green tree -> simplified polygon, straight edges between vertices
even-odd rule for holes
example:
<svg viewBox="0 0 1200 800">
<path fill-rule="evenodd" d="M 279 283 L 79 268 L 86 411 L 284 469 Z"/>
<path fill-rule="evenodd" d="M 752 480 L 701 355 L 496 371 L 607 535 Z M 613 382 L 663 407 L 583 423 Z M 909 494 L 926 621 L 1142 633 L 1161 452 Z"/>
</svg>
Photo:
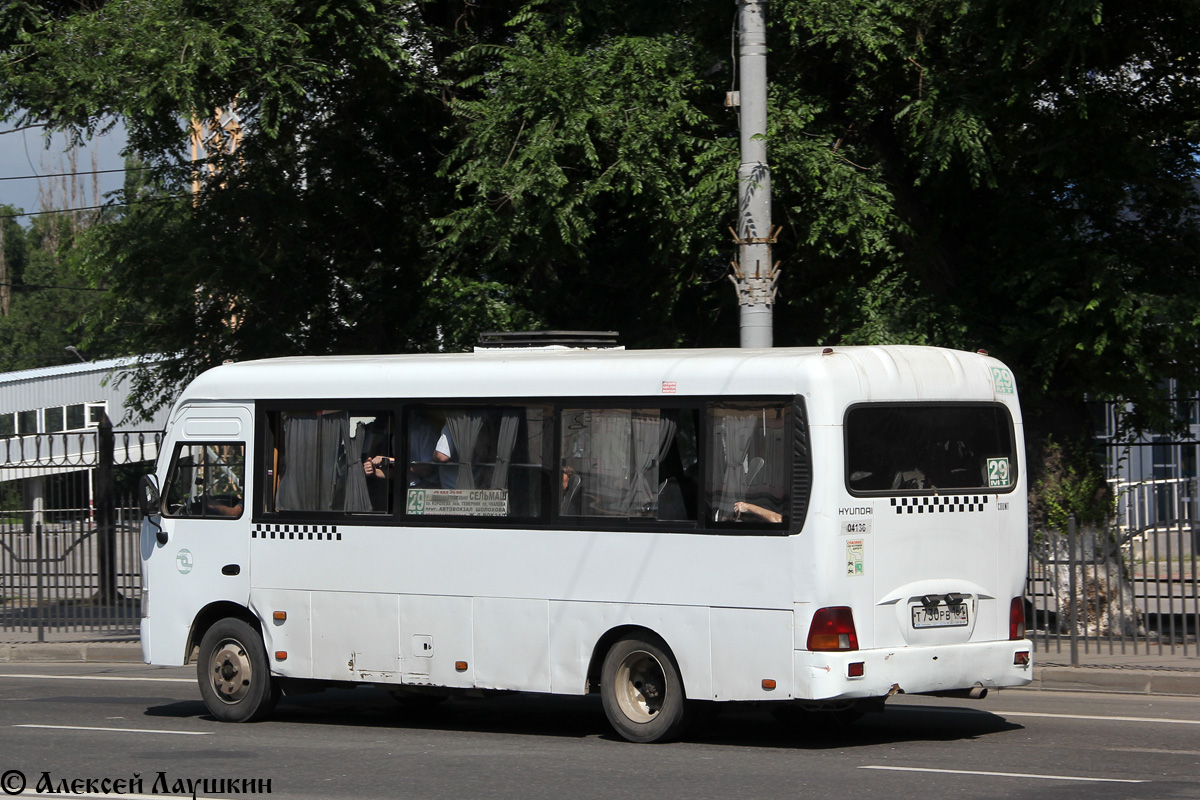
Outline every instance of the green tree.
<svg viewBox="0 0 1200 800">
<path fill-rule="evenodd" d="M 153 172 L 122 219 L 88 236 L 86 264 L 94 280 L 110 280 L 114 305 L 105 318 L 123 321 L 131 348 L 178 355 L 143 399 L 222 359 L 304 352 L 377 352 L 463 346 L 482 328 L 520 325 L 621 329 L 628 345 L 734 345 L 734 296 L 725 278 L 735 206 L 736 114 L 721 105 L 732 78 L 729 29 L 736 9 L 726 0 L 387 0 L 327 5 L 296 0 L 235 4 L 171 0 L 120 0 L 68 6 L 25 0 L 0 11 L 0 111 L 87 131 L 119 116 Z M 1157 386 L 1170 376 L 1188 393 L 1199 389 L 1197 171 L 1200 8 L 1193 3 L 1075 0 L 1030 5 L 1016 0 L 777 0 L 771 4 L 771 144 L 783 280 L 775 318 L 778 345 L 912 342 L 991 351 L 1015 368 L 1035 437 L 1075 441 L 1087 424 L 1084 397 L 1123 397 L 1135 403 L 1137 425 L 1166 425 L 1171 409 Z M 242 144 L 232 156 L 215 155 L 200 197 L 191 198 L 185 122 L 233 105 L 242 118 Z"/>
<path fill-rule="evenodd" d="M 113 355 L 100 342 L 89 338 L 88 330 L 101 304 L 102 294 L 85 279 L 74 259 L 76 238 L 86 220 L 70 214 L 46 214 L 33 217 L 29 229 L 20 228 L 12 217 L 0 222 L 5 225 L 5 259 L 10 271 L 11 299 L 7 314 L 0 316 L 0 371 L 18 370 L 76 361 L 76 357 L 66 350 L 66 346 L 75 346 L 97 356 Z M 15 209 L 1 212 L 16 215 Z"/>
</svg>

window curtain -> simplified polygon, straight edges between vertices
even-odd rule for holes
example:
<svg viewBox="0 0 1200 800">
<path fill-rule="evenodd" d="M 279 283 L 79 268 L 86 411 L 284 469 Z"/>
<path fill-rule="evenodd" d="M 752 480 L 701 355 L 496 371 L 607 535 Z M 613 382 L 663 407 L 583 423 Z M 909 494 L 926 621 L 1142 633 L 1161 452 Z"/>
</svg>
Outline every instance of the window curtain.
<svg viewBox="0 0 1200 800">
<path fill-rule="evenodd" d="M 654 515 L 657 511 L 658 489 L 658 468 L 672 442 L 677 428 L 676 421 L 661 416 L 659 411 L 642 411 L 634 410 L 631 415 L 633 469 L 631 482 L 625 507 L 627 515 L 634 516 Z"/>
<path fill-rule="evenodd" d="M 762 464 L 762 458 L 750 459 L 750 452 L 758 419 L 752 412 L 736 416 L 728 412 L 714 420 L 713 465 L 715 480 L 712 485 L 716 490 L 711 500 L 715 513 L 715 521 L 733 518 L 733 504 L 745 498 L 752 475 Z"/>
<path fill-rule="evenodd" d="M 485 420 L 484 413 L 480 411 L 465 410 L 453 412 L 447 415 L 446 424 L 452 445 L 453 455 L 457 460 L 457 474 L 454 488 L 463 490 L 477 488 L 471 460 L 476 448 Z"/>
<path fill-rule="evenodd" d="M 508 485 L 508 475 L 517 438 L 520 418 L 519 413 L 514 410 L 505 410 L 502 414 L 500 422 L 496 450 L 496 460 L 490 484 L 490 489 L 505 489 Z"/>
<path fill-rule="evenodd" d="M 276 499 L 276 509 L 283 511 L 323 511 L 334 510 L 334 499 L 346 469 L 344 443 L 348 437 L 349 417 L 348 412 L 326 412 L 309 414 L 284 414 L 282 439 L 285 464 Z"/>
<path fill-rule="evenodd" d="M 350 512 L 367 512 L 372 510 L 372 506 L 365 474 L 362 468 L 364 447 L 368 436 L 366 423 L 359 421 L 353 434 L 348 438 L 346 446 L 346 456 L 347 468 L 344 510 Z"/>
</svg>

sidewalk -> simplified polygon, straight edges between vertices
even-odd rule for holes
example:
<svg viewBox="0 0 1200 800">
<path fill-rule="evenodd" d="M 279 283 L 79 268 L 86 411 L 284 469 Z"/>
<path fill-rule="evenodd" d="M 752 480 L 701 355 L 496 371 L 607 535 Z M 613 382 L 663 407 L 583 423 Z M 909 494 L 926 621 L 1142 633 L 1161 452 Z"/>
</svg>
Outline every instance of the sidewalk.
<svg viewBox="0 0 1200 800">
<path fill-rule="evenodd" d="M 1189 646 L 1189 656 L 1182 655 L 1178 646 L 1174 656 L 1165 649 L 1160 656 L 1155 645 L 1147 653 L 1144 645 L 1138 655 L 1097 652 L 1094 646 L 1086 654 L 1080 646 L 1078 667 L 1071 666 L 1069 649 L 1064 646 L 1061 652 L 1053 648 L 1048 652 L 1034 652 L 1033 682 L 1020 691 L 1038 690 L 1079 691 L 1200 696 L 1200 655 L 1195 655 L 1195 646 Z M 0 643 L 0 663 L 142 662 L 140 642 L 128 639 L 34 643 Z"/>
<path fill-rule="evenodd" d="M 1078 651 L 1078 666 L 1072 666 L 1069 648 L 1065 644 L 1060 652 L 1052 646 L 1047 652 L 1034 651 L 1034 681 L 1026 688 L 1065 691 L 1082 691 L 1200 696 L 1200 659 L 1195 644 L 1190 645 L 1187 656 L 1182 655 L 1182 648 L 1178 646 L 1173 656 L 1166 647 L 1160 655 L 1156 645 L 1140 645 L 1138 654 L 1133 654 L 1131 644 L 1122 655 L 1118 649 L 1110 655 L 1106 646 L 1099 652 L 1094 643 L 1086 653 L 1081 644 Z"/>
</svg>

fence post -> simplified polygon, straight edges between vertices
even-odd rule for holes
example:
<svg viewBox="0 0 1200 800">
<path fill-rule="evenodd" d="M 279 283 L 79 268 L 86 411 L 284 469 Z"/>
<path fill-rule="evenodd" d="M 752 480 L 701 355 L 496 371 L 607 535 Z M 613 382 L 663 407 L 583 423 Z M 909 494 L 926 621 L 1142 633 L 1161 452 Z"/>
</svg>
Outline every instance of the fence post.
<svg viewBox="0 0 1200 800">
<path fill-rule="evenodd" d="M 37 623 L 37 640 L 40 644 L 45 641 L 45 621 L 44 588 L 45 564 L 44 555 L 43 526 L 40 520 L 35 523 L 35 535 L 36 591 Z"/>
<path fill-rule="evenodd" d="M 112 424 L 106 413 L 102 412 L 97 431 L 97 462 L 93 473 L 96 534 L 97 538 L 98 602 L 107 605 L 119 602 L 117 583 L 115 549 L 115 487 L 113 471 L 114 465 L 114 436 Z"/>
<path fill-rule="evenodd" d="M 1077 538 L 1076 519 L 1073 513 L 1068 520 L 1068 554 L 1069 576 L 1069 614 L 1070 636 L 1070 650 L 1071 666 L 1075 667 L 1079 666 L 1077 625 L 1078 619 L 1077 589 L 1078 583 L 1076 572 L 1076 546 Z"/>
</svg>

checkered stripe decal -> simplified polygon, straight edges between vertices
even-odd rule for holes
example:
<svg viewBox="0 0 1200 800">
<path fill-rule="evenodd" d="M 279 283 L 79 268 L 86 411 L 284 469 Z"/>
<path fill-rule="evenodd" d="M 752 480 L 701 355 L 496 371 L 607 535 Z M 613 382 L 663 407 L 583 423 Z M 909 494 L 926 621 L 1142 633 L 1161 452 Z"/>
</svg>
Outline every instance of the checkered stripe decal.
<svg viewBox="0 0 1200 800">
<path fill-rule="evenodd" d="M 929 496 L 905 498 L 891 498 L 891 503 L 897 514 L 906 514 L 971 513 L 984 511 L 989 503 L 989 495 L 969 495 L 967 496 Z"/>
<path fill-rule="evenodd" d="M 256 524 L 252 529 L 252 539 L 330 541 L 342 541 L 342 536 L 335 525 L 263 524 Z"/>
</svg>

